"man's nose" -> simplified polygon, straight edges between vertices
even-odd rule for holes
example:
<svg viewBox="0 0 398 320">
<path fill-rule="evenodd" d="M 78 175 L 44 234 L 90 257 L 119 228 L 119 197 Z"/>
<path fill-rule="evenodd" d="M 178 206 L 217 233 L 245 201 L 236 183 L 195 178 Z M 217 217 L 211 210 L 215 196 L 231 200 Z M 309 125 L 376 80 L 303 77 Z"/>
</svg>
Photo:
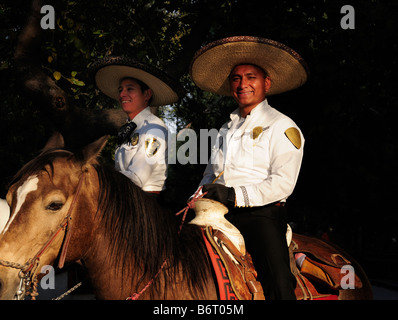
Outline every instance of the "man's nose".
<svg viewBox="0 0 398 320">
<path fill-rule="evenodd" d="M 238 89 L 242 89 L 246 87 L 247 87 L 247 83 L 246 79 L 242 78 L 239 83 L 238 88 Z"/>
<path fill-rule="evenodd" d="M 127 96 L 126 95 L 126 90 L 125 89 L 121 89 L 119 92 L 119 97 Z"/>
</svg>

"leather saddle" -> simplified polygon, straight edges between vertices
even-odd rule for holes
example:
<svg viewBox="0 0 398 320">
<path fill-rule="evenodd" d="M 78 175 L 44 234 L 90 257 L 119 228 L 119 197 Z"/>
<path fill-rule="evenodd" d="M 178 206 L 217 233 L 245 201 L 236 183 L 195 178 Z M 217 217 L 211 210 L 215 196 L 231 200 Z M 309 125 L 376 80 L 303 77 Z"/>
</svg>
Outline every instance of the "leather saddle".
<svg viewBox="0 0 398 320">
<path fill-rule="evenodd" d="M 205 226 L 204 231 L 206 237 L 218 254 L 222 261 L 229 279 L 232 288 L 236 296 L 240 300 L 265 300 L 262 287 L 259 281 L 256 280 L 257 274 L 254 268 L 251 257 L 249 253 L 242 254 L 223 232 L 210 226 Z"/>
<path fill-rule="evenodd" d="M 189 222 L 201 226 L 205 237 L 217 253 L 225 267 L 232 289 L 238 299 L 245 300 L 259 300 L 264 299 L 263 289 L 260 282 L 256 280 L 257 276 L 250 254 L 246 251 L 243 238 L 238 229 L 227 221 L 223 216 L 229 211 L 225 206 L 216 201 L 208 199 L 196 199 L 195 208 L 196 218 Z M 297 281 L 295 293 L 297 299 L 319 299 L 336 294 L 341 288 L 345 275 L 342 268 L 353 264 L 345 257 L 341 250 L 319 239 L 292 233 L 288 226 L 287 231 L 287 245 L 289 249 L 291 270 Z M 306 254 L 301 269 L 297 268 L 294 255 L 298 253 Z M 355 288 L 362 288 L 361 279 L 354 273 L 354 279 Z"/>
<path fill-rule="evenodd" d="M 317 299 L 325 297 L 337 292 L 338 290 L 343 289 L 341 284 L 345 275 L 346 275 L 342 268 L 353 264 L 337 249 L 323 240 L 293 233 L 292 241 L 289 248 L 291 271 L 295 275 L 297 282 L 295 293 L 298 300 Z M 306 256 L 300 269 L 297 266 L 294 257 L 295 253 L 304 253 Z M 359 277 L 355 274 L 354 282 L 355 288 L 361 288 L 363 285 Z"/>
<path fill-rule="evenodd" d="M 320 299 L 334 295 L 337 300 L 337 291 L 342 289 L 341 283 L 345 273 L 341 271 L 344 266 L 350 266 L 351 262 L 337 249 L 331 245 L 319 239 L 293 233 L 292 240 L 289 247 L 289 251 L 291 264 L 291 270 L 297 281 L 295 292 L 297 300 L 307 300 Z M 210 226 L 206 226 L 203 230 L 206 237 L 221 259 L 224 266 L 234 293 L 239 300 L 265 300 L 263 290 L 260 282 L 256 280 L 257 274 L 253 264 L 252 259 L 249 253 L 242 254 L 223 232 Z M 294 257 L 295 253 L 304 253 L 306 256 L 300 270 L 297 266 Z M 355 275 L 355 288 L 361 288 L 362 284 L 361 279 Z"/>
</svg>

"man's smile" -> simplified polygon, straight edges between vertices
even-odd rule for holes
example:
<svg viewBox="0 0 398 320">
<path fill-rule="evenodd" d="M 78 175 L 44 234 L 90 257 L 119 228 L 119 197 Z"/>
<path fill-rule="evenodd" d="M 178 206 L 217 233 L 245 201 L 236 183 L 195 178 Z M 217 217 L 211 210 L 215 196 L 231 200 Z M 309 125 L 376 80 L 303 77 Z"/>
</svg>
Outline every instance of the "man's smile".
<svg viewBox="0 0 398 320">
<path fill-rule="evenodd" d="M 249 95 L 253 93 L 253 91 L 246 91 L 242 92 L 238 92 L 236 93 L 240 96 L 245 96 Z"/>
</svg>

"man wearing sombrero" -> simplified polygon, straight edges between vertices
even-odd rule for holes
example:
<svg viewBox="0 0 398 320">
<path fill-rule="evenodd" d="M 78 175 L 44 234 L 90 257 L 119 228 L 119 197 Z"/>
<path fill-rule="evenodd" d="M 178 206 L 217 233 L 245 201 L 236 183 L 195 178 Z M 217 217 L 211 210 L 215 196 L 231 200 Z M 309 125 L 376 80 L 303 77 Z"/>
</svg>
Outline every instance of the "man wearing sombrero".
<svg viewBox="0 0 398 320">
<path fill-rule="evenodd" d="M 179 98 L 179 86 L 173 80 L 156 68 L 141 63 L 131 58 L 119 57 L 108 57 L 94 63 L 91 67 L 97 87 L 105 94 L 118 101 L 127 116 L 127 123 L 120 128 L 118 135 L 118 147 L 115 152 L 115 165 L 116 169 L 131 179 L 134 183 L 145 191 L 154 194 L 158 194 L 165 189 L 165 182 L 167 175 L 167 128 L 163 121 L 151 112 L 149 106 L 159 106 L 175 103 Z"/>
<path fill-rule="evenodd" d="M 304 137 L 295 123 L 288 117 L 270 106 L 266 97 L 299 87 L 306 81 L 308 72 L 305 62 L 295 51 L 280 43 L 268 39 L 242 36 L 228 38 L 216 41 L 200 49 L 195 55 L 191 64 L 190 73 L 195 84 L 201 89 L 222 95 L 232 96 L 239 106 L 230 115 L 230 119 L 220 130 L 209 162 L 200 185 L 206 197 L 222 202 L 231 209 L 226 217 L 241 231 L 263 287 L 266 299 L 295 299 L 294 291 L 296 284 L 294 276 L 291 274 L 286 236 L 287 225 L 285 209 L 286 200 L 292 193 L 298 177 L 303 155 Z"/>
</svg>

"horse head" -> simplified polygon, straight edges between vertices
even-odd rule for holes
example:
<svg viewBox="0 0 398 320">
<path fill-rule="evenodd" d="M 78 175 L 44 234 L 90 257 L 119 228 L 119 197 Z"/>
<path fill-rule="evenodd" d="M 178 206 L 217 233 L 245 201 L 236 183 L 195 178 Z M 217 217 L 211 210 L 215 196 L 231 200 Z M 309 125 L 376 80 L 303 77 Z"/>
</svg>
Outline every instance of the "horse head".
<svg viewBox="0 0 398 320">
<path fill-rule="evenodd" d="M 41 270 L 44 266 L 53 265 L 58 259 L 60 268 L 65 262 L 79 260 L 87 248 L 81 247 L 82 239 L 91 231 L 90 217 L 95 216 L 86 214 L 84 223 L 78 222 L 83 218 L 76 212 L 95 212 L 97 204 L 93 199 L 93 192 L 99 188 L 95 186 L 97 177 L 93 165 L 97 163 L 97 157 L 107 142 L 107 136 L 101 138 L 75 154 L 63 149 L 63 137 L 58 134 L 51 138 L 38 157 L 29 162 L 17 173 L 12 182 L 6 197 L 10 210 L 10 217 L 0 235 L 0 299 L 14 299 L 19 287 L 21 296 L 26 285 L 36 285 Z M 74 244 L 68 247 L 73 249 L 67 251 L 69 242 Z M 72 228 L 76 224 L 80 228 Z"/>
</svg>

